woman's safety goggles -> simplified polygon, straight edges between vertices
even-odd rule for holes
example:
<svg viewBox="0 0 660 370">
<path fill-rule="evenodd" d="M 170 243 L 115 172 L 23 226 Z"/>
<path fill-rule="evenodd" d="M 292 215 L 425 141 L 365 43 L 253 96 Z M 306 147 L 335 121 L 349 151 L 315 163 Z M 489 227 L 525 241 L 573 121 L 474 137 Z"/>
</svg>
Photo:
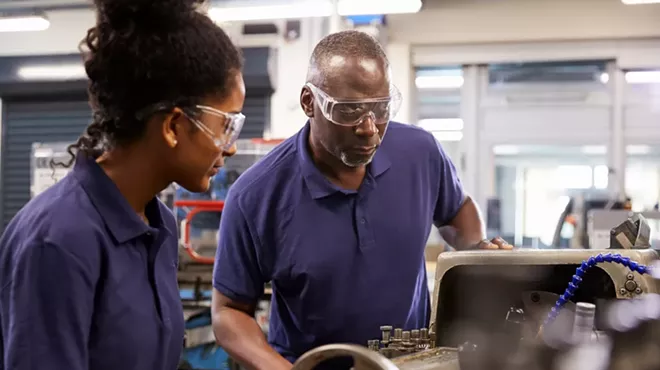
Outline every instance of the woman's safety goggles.
<svg viewBox="0 0 660 370">
<path fill-rule="evenodd" d="M 239 136 L 246 118 L 242 113 L 232 113 L 224 112 L 208 106 L 197 105 L 195 108 L 201 113 L 193 114 L 184 109 L 184 115 L 202 131 L 212 139 L 215 146 L 225 151 L 229 150 L 235 143 Z"/>
<path fill-rule="evenodd" d="M 197 105 L 191 108 L 181 108 L 185 117 L 199 129 L 212 139 L 214 145 L 224 151 L 228 151 L 235 143 L 243 127 L 246 117 L 241 113 L 230 113 L 221 111 L 214 108 L 202 105 Z M 157 104 L 138 112 L 136 117 L 141 120 L 145 119 L 151 115 L 160 112 L 171 111 L 174 106 L 170 104 Z"/>
<path fill-rule="evenodd" d="M 319 88 L 310 83 L 305 84 L 311 91 L 322 113 L 326 119 L 338 125 L 345 126 L 356 126 L 363 122 L 367 117 L 373 119 L 375 124 L 384 124 L 390 121 L 398 112 L 401 105 L 402 97 L 400 93 L 396 87 L 392 85 L 390 89 L 390 95 L 386 97 L 362 99 L 337 99 L 330 96 Z"/>
</svg>

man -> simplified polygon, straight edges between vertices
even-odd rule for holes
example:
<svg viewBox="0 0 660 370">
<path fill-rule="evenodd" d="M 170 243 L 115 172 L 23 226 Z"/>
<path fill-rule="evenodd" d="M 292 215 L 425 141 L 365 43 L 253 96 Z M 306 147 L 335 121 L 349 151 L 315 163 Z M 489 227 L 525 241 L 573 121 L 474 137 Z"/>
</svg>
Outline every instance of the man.
<svg viewBox="0 0 660 370">
<path fill-rule="evenodd" d="M 490 242 L 484 239 L 484 226 L 475 203 L 463 191 L 454 166 L 431 134 L 418 128 L 389 121 L 400 105 L 401 97 L 390 81 L 390 68 L 384 51 L 375 39 L 361 32 L 345 31 L 326 36 L 316 47 L 311 58 L 307 80 L 300 97 L 301 106 L 309 120 L 302 130 L 284 142 L 242 175 L 232 187 L 226 200 L 220 227 L 220 239 L 214 272 L 213 323 L 217 341 L 235 359 L 249 369 L 279 370 L 291 368 L 291 364 L 306 351 L 321 345 L 338 342 L 363 344 L 380 335 L 380 325 L 392 325 L 409 329 L 428 326 L 430 303 L 423 252 L 433 222 L 437 227 L 450 226 L 455 230 L 453 244 L 456 248 L 512 248 L 501 239 Z M 252 317 L 254 307 L 268 280 L 273 284 L 272 311 L 268 342 Z"/>
</svg>

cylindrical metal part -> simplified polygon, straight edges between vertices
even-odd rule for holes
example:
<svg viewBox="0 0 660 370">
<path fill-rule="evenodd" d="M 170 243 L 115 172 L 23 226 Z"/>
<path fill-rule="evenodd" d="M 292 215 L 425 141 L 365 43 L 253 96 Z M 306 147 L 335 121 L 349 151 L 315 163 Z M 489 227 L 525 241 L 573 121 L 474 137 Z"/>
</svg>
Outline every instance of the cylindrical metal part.
<svg viewBox="0 0 660 370">
<path fill-rule="evenodd" d="M 402 334 L 402 341 L 407 342 L 409 342 L 411 338 L 411 332 L 409 331 L 403 331 Z"/>
<path fill-rule="evenodd" d="M 429 338 L 429 333 L 427 328 L 424 328 L 420 329 L 420 338 L 423 340 L 425 340 Z"/>
<path fill-rule="evenodd" d="M 381 342 L 385 345 L 387 345 L 390 341 L 391 336 L 392 326 L 381 326 L 380 328 L 382 335 Z"/>
<path fill-rule="evenodd" d="M 369 340 L 368 343 L 368 348 L 372 350 L 377 351 L 380 349 L 380 345 L 379 340 Z"/>
<path fill-rule="evenodd" d="M 573 340 L 577 342 L 590 341 L 594 328 L 596 306 L 594 304 L 583 302 L 576 303 L 573 331 Z"/>
<path fill-rule="evenodd" d="M 396 340 L 400 340 L 402 339 L 402 335 L 403 331 L 401 328 L 398 328 L 394 329 L 394 338 L 392 338 Z"/>
</svg>

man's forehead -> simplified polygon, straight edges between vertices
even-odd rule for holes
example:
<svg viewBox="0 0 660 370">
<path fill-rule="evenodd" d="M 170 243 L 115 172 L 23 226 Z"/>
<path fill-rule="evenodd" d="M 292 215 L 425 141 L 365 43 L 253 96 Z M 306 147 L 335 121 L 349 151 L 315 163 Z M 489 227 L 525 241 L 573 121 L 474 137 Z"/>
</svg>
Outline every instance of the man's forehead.
<svg viewBox="0 0 660 370">
<path fill-rule="evenodd" d="M 372 58 L 363 58 L 352 56 L 333 55 L 328 59 L 320 72 L 323 74 L 323 83 L 320 87 L 333 96 L 347 98 L 360 97 L 355 95 L 374 96 L 374 94 L 379 95 L 386 95 L 389 90 L 389 76 L 387 68 L 383 62 Z"/>
</svg>

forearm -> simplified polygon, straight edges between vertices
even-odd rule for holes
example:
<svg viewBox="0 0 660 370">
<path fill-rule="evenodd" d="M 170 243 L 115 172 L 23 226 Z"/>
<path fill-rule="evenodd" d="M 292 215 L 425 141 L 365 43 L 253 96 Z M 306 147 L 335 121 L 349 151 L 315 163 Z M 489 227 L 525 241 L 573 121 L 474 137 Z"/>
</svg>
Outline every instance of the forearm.
<svg viewBox="0 0 660 370">
<path fill-rule="evenodd" d="M 466 197 L 463 204 L 454 218 L 446 227 L 440 229 L 441 234 L 449 244 L 458 250 L 463 250 L 472 248 L 486 238 L 485 227 L 481 214 L 477 206 L 470 197 Z"/>
<path fill-rule="evenodd" d="M 265 337 L 261 329 L 253 318 L 241 311 L 230 308 L 225 308 L 214 317 L 213 327 L 217 342 L 233 359 L 237 361 L 245 368 L 249 370 L 291 370 L 292 364 L 275 351 L 267 342 Z"/>
</svg>

